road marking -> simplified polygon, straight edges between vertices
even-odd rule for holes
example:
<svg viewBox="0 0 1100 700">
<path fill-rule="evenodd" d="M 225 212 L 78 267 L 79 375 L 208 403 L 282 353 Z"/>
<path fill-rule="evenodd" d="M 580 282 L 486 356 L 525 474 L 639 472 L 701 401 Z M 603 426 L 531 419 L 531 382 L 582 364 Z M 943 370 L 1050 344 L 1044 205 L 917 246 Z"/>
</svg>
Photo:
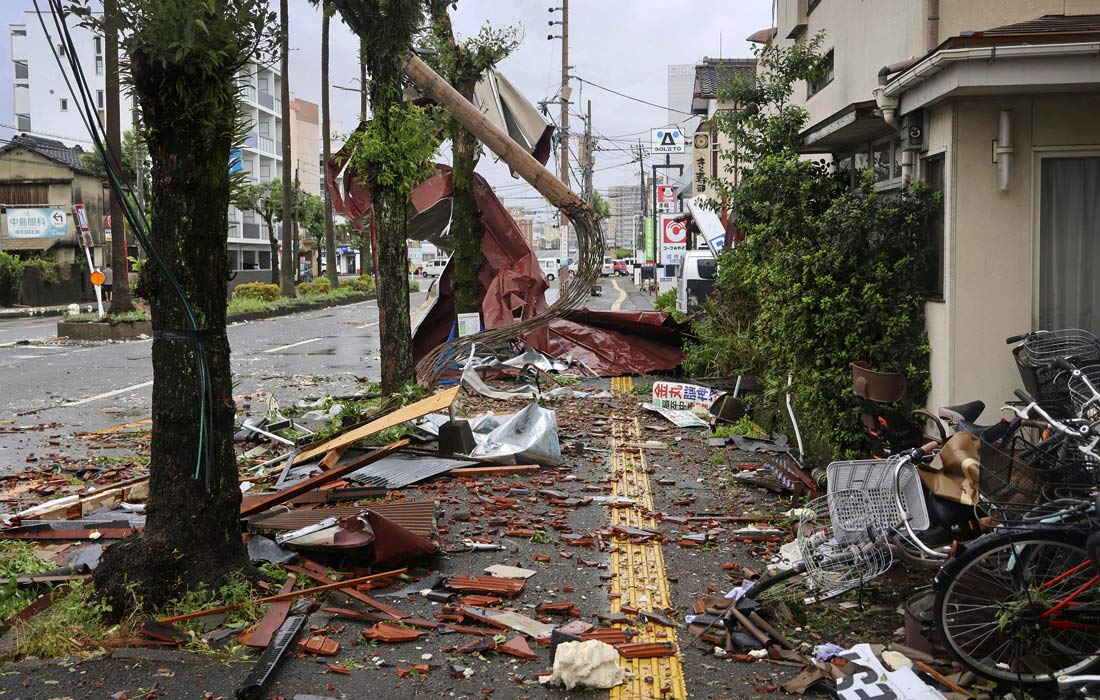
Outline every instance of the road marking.
<svg viewBox="0 0 1100 700">
<path fill-rule="evenodd" d="M 619 292 L 619 298 L 612 304 L 610 308 L 612 311 L 616 311 L 620 310 L 622 302 L 626 300 L 628 296 L 626 291 L 620 288 L 616 280 L 612 279 L 611 282 L 615 290 Z"/>
<path fill-rule="evenodd" d="M 657 542 L 632 543 L 617 539 L 611 562 L 612 573 L 610 606 L 612 614 L 620 612 L 624 604 L 640 610 L 659 611 L 672 608 L 661 545 Z M 633 499 L 639 504 L 633 508 L 611 508 L 611 526 L 622 525 L 657 530 L 657 520 L 642 514 L 653 511 L 653 496 L 643 451 L 629 446 L 641 441 L 638 419 L 624 411 L 612 414 L 611 465 L 612 495 Z M 684 700 L 687 696 L 681 660 L 678 656 L 647 659 L 620 659 L 620 663 L 630 672 L 625 683 L 610 690 L 610 700 L 648 700 L 657 697 L 667 700 Z M 631 640 L 635 642 L 672 642 L 679 653 L 679 643 L 674 635 L 671 639 L 657 638 L 657 625 L 645 625 Z M 611 384 L 612 393 L 630 396 L 632 385 L 631 377 L 614 377 Z"/>
<path fill-rule="evenodd" d="M 265 353 L 272 353 L 319 341 L 326 339 L 321 337 L 310 339 L 274 348 L 269 349 L 262 351 Z"/>
<path fill-rule="evenodd" d="M 75 401 L 66 402 L 61 406 L 68 407 L 83 405 L 101 399 L 147 387 L 152 385 L 154 381 L 150 381 L 115 390 L 103 393 L 83 399 Z"/>
<path fill-rule="evenodd" d="M 376 321 L 372 321 L 362 325 L 356 326 L 357 329 L 364 329 L 378 324 L 380 322 Z"/>
</svg>

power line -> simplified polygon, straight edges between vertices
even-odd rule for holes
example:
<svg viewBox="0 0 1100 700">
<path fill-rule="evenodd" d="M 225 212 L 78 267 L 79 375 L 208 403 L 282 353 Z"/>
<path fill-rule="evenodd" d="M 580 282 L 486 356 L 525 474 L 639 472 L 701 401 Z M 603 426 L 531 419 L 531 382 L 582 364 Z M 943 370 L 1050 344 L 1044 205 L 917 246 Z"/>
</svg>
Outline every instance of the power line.
<svg viewBox="0 0 1100 700">
<path fill-rule="evenodd" d="M 630 100 L 668 111 L 675 112 L 695 117 L 699 116 L 687 111 L 681 110 L 658 104 L 617 91 L 581 78 L 578 76 L 574 76 L 579 82 L 588 84 L 594 87 Z"/>
</svg>

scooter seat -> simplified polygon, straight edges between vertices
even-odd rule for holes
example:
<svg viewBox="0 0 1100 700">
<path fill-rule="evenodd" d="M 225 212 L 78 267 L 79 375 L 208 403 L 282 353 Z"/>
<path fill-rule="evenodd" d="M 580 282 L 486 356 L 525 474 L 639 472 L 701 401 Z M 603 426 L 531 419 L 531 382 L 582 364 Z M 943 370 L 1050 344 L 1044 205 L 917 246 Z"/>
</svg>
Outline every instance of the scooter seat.
<svg viewBox="0 0 1100 700">
<path fill-rule="evenodd" d="M 941 407 L 938 412 L 939 417 L 950 422 L 961 423 L 961 422 L 974 423 L 984 410 L 985 406 L 984 401 L 976 400 L 966 403 L 957 405 Z"/>
</svg>

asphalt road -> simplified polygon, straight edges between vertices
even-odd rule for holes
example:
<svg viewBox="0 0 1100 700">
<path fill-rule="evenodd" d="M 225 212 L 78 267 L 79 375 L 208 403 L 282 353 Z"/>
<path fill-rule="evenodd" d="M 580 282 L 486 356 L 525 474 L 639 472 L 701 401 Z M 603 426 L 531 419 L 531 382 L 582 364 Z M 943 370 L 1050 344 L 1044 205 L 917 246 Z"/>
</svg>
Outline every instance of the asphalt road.
<svg viewBox="0 0 1100 700">
<path fill-rule="evenodd" d="M 56 318 L 28 318 L 0 322 L 0 420 L 13 420 L 17 426 L 47 424 L 43 430 L 16 434 L 0 432 L 0 475 L 20 470 L 25 456 L 51 441 L 65 443 L 74 432 L 92 431 L 149 417 L 152 386 L 151 339 L 124 342 L 88 343 L 56 338 Z M 353 394 L 362 389 L 361 377 L 377 382 L 380 370 L 377 306 L 375 300 L 229 326 L 236 395 L 265 391 L 285 405 L 304 398 Z M 624 277 L 601 279 L 601 294 L 590 298 L 589 307 L 596 309 L 650 309 L 648 298 Z M 410 300 L 413 310 L 424 301 L 426 293 L 414 293 Z M 547 297 L 553 300 L 555 289 Z"/>
</svg>

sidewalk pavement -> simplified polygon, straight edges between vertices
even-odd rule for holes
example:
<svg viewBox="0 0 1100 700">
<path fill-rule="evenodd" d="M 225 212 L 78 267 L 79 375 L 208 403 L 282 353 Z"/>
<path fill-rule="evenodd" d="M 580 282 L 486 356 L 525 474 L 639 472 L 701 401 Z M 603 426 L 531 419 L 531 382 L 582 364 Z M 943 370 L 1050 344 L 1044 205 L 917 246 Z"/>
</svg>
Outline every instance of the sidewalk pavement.
<svg viewBox="0 0 1100 700">
<path fill-rule="evenodd" d="M 36 307 L 19 306 L 17 307 L 0 307 L 0 320 L 32 317 L 41 316 L 62 316 L 66 314 L 69 304 L 64 305 Z M 92 302 L 79 303 L 81 313 L 89 313 L 96 310 L 96 304 Z"/>
</svg>

